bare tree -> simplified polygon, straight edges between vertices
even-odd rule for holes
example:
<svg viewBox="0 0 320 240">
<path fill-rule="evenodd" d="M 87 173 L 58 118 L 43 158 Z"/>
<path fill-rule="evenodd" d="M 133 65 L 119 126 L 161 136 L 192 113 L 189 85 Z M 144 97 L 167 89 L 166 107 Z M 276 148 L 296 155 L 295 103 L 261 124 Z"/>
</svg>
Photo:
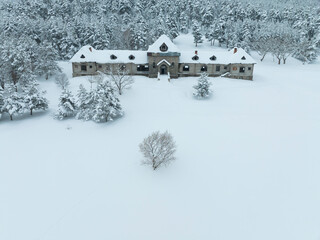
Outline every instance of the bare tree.
<svg viewBox="0 0 320 240">
<path fill-rule="evenodd" d="M 62 73 L 60 74 L 59 74 L 55 77 L 55 81 L 58 86 L 61 87 L 62 90 L 65 90 L 70 84 L 69 80 L 66 74 Z"/>
<path fill-rule="evenodd" d="M 163 165 L 166 166 L 176 159 L 174 155 L 176 151 L 176 145 L 171 134 L 168 132 L 161 133 L 158 131 L 154 132 L 146 138 L 143 141 L 139 146 L 140 150 L 145 158 L 141 161 L 143 165 L 148 165 L 152 166 L 153 170 L 159 169 L 158 168 Z"/>
<path fill-rule="evenodd" d="M 128 74 L 128 71 L 124 70 L 123 71 L 120 67 L 116 72 L 109 71 L 107 74 L 112 84 L 114 84 L 120 96 L 123 93 L 124 89 L 128 89 L 134 82 L 134 81 L 131 75 Z"/>
</svg>

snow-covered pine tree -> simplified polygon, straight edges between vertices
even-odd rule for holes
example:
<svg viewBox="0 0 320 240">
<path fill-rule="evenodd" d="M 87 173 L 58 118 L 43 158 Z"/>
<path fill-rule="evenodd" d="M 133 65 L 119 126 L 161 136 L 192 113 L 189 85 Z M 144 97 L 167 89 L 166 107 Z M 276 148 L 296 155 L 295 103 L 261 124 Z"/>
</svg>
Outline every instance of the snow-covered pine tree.
<svg viewBox="0 0 320 240">
<path fill-rule="evenodd" d="M 108 81 L 105 81 L 98 84 L 94 94 L 95 97 L 93 107 L 93 112 L 92 110 L 93 116 L 92 118 L 95 122 L 112 121 L 115 117 L 123 115 L 122 114 L 120 102 L 114 89 Z"/>
<path fill-rule="evenodd" d="M 2 109 L 4 102 L 4 96 L 3 92 L 4 92 L 1 86 L 0 87 L 0 120 L 2 116 Z"/>
<path fill-rule="evenodd" d="M 195 92 L 192 94 L 196 97 L 200 99 L 210 97 L 208 96 L 212 93 L 212 89 L 211 91 L 210 87 L 213 84 L 211 84 L 208 79 L 208 74 L 203 72 L 198 80 L 198 81 L 197 85 L 194 86 Z"/>
<path fill-rule="evenodd" d="M 59 99 L 58 109 L 55 115 L 55 118 L 62 120 L 62 119 L 75 116 L 76 112 L 76 105 L 75 100 L 70 90 L 64 89 Z"/>
<path fill-rule="evenodd" d="M 11 84 L 7 84 L 3 94 L 3 105 L 1 109 L 2 114 L 3 113 L 7 113 L 10 117 L 10 120 L 13 120 L 13 116 L 20 115 L 24 113 L 25 107 L 23 96 L 20 93 L 16 92 L 16 88 L 12 82 Z"/>
<path fill-rule="evenodd" d="M 84 88 L 82 84 L 79 87 L 78 94 L 77 92 L 76 109 L 77 107 L 76 119 L 81 119 L 87 121 L 91 119 L 92 119 L 92 111 L 94 100 L 94 94 L 93 90 L 89 91 L 89 92 Z"/>
<path fill-rule="evenodd" d="M 50 42 L 46 41 L 42 42 L 38 49 L 38 58 L 36 62 L 37 65 L 36 68 L 38 75 L 45 75 L 45 79 L 48 80 L 49 76 L 50 76 L 58 72 L 61 72 L 61 70 L 56 62 L 58 55 L 57 51 L 55 50 Z"/>
<path fill-rule="evenodd" d="M 202 43 L 203 41 L 203 36 L 201 32 L 201 27 L 199 23 L 195 21 L 194 20 L 192 28 L 192 33 L 194 38 L 194 42 L 196 45 L 197 48 L 198 43 Z"/>
<path fill-rule="evenodd" d="M 48 100 L 44 97 L 45 91 L 40 91 L 38 87 L 39 85 L 36 81 L 35 79 L 34 81 L 30 82 L 29 85 L 24 88 L 24 99 L 25 109 L 30 111 L 30 115 L 32 115 L 34 110 L 42 110 L 44 111 L 48 109 Z"/>
<path fill-rule="evenodd" d="M 313 41 L 309 41 L 308 39 L 304 38 L 298 43 L 297 44 L 297 48 L 293 56 L 300 60 L 304 63 L 309 63 L 313 61 L 317 58 L 317 50 L 316 43 Z"/>
</svg>

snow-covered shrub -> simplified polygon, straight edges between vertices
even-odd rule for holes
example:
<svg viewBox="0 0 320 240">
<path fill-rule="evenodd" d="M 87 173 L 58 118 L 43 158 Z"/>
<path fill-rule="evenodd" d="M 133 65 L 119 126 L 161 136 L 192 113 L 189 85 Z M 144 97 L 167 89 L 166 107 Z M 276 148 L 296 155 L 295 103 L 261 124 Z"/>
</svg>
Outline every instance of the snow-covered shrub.
<svg viewBox="0 0 320 240">
<path fill-rule="evenodd" d="M 134 81 L 131 75 L 128 74 L 128 71 L 119 69 L 115 72 L 110 71 L 107 73 L 111 82 L 115 87 L 121 96 L 124 90 L 130 88 Z"/>
<path fill-rule="evenodd" d="M 168 132 L 161 133 L 158 131 L 154 132 L 146 138 L 143 141 L 139 146 L 140 150 L 144 157 L 141 164 L 151 166 L 155 170 L 162 166 L 166 166 L 176 159 L 174 155 L 176 151 L 176 145 L 171 134 Z"/>
<path fill-rule="evenodd" d="M 24 90 L 24 98 L 25 110 L 26 110 L 30 111 L 30 115 L 32 115 L 34 110 L 42 110 L 44 111 L 48 109 L 48 100 L 44 97 L 45 91 L 41 91 L 38 89 L 38 85 L 39 85 L 36 81 L 32 81 L 29 86 L 27 86 Z"/>
<path fill-rule="evenodd" d="M 66 74 L 64 73 L 60 73 L 62 74 L 57 74 L 55 78 L 55 81 L 58 86 L 61 87 L 62 90 L 65 90 L 70 84 L 69 80 Z"/>
<path fill-rule="evenodd" d="M 62 119 L 75 116 L 76 112 L 76 106 L 74 98 L 70 90 L 64 89 L 66 90 L 63 90 L 61 95 L 59 99 L 58 109 L 55 115 L 55 118 L 62 120 Z"/>
<path fill-rule="evenodd" d="M 203 72 L 198 80 L 198 81 L 197 85 L 194 86 L 195 92 L 193 94 L 195 97 L 200 98 L 205 98 L 209 97 L 212 92 L 212 90 L 210 88 L 211 84 L 208 79 L 208 74 Z"/>
</svg>

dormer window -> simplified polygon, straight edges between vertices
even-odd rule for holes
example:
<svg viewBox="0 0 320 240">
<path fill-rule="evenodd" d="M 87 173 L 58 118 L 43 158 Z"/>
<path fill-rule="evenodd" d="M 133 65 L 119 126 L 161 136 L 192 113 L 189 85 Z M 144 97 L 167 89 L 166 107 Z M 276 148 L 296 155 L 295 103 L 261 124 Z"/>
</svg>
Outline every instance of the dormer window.
<svg viewBox="0 0 320 240">
<path fill-rule="evenodd" d="M 212 55 L 214 56 L 210 57 L 210 60 L 215 61 L 217 59 L 216 56 Z"/>
<path fill-rule="evenodd" d="M 112 61 L 113 60 L 117 59 L 117 58 L 113 53 L 110 57 Z"/>
<path fill-rule="evenodd" d="M 129 60 L 134 60 L 135 58 L 135 56 L 131 55 L 129 56 Z"/>
<path fill-rule="evenodd" d="M 165 52 L 169 49 L 168 48 L 166 44 L 164 42 L 160 47 L 160 51 Z"/>
<path fill-rule="evenodd" d="M 80 58 L 84 59 L 86 57 L 82 54 Z"/>
<path fill-rule="evenodd" d="M 240 59 L 242 60 L 246 60 L 246 57 L 244 56 Z"/>
<path fill-rule="evenodd" d="M 192 56 L 192 60 L 196 61 L 200 59 L 199 58 L 196 54 L 193 58 Z"/>
</svg>

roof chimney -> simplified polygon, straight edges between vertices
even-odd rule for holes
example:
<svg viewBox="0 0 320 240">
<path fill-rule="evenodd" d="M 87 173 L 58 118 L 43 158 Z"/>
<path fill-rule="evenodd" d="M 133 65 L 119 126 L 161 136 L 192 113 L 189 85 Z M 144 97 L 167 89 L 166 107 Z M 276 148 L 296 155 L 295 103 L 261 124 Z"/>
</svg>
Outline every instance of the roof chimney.
<svg viewBox="0 0 320 240">
<path fill-rule="evenodd" d="M 196 51 L 195 49 L 195 55 L 199 54 L 198 53 L 197 49 Z"/>
<path fill-rule="evenodd" d="M 89 47 L 90 52 L 92 52 L 92 47 Z"/>
<path fill-rule="evenodd" d="M 234 50 L 234 54 L 237 53 L 237 48 L 235 46 Z"/>
</svg>

